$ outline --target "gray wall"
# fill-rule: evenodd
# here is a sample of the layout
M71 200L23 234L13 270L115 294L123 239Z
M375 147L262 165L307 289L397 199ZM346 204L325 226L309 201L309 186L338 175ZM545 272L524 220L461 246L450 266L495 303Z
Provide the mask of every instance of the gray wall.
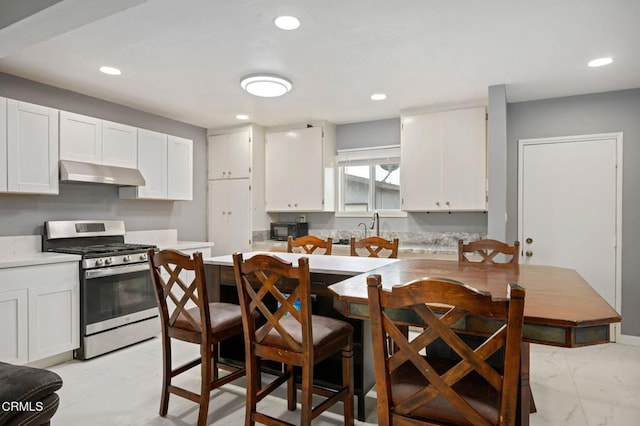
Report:
M487 233L487 213L475 213L410 213L404 218L390 218L384 217L380 219L380 231L415 232L462 232ZM364 148L391 145L396 145L400 143L400 117L382 120L336 125L336 141L337 149L343 149ZM332 213L310 213L306 215L311 229L317 229L356 230L360 222L370 223L370 217L337 217ZM279 219L284 221L295 220L299 214L291 214L281 213ZM420 175L414 178L420 179Z
M206 158L207 150L205 129L143 112L119 105L6 74L0 73L0 96L60 109L191 139L194 143L194 170L193 201L119 200L117 187L109 185L70 183L60 183L60 195L22 195L0 194L0 236L29 235L40 234L42 225L46 220L93 219L124 219L127 230L178 229L178 236L184 240L207 241L206 220Z
M622 254L622 334L640 336L640 264L638 256L640 252L640 192L637 188L640 184L640 89L622 91L508 104L507 189L507 208L509 220L507 226L507 240L511 241L517 238L517 217L518 139L614 132L623 132Z

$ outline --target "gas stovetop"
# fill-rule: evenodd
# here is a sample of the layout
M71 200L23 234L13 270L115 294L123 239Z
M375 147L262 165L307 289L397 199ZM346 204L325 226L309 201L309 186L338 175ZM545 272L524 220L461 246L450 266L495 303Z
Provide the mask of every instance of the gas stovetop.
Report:
M49 249L49 251L53 251L61 253L74 254L82 255L87 258L91 257L115 255L126 254L133 254L137 252L144 251L155 247L156 246L144 244L114 243L112 244L104 244L81 246L58 247L54 249Z

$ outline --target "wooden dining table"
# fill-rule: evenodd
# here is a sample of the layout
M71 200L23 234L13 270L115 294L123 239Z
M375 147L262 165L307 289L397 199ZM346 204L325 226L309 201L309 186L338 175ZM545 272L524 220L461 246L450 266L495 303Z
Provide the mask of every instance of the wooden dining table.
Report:
M529 413L536 410L531 404L532 400L529 383L529 344L533 343L571 348L610 342L610 325L621 321L621 317L575 270L551 266L462 263L456 261L423 259L404 259L343 280L329 286L329 290L334 294L334 308L347 317L368 320L368 307L366 277L372 274L380 275L384 289L426 277L437 277L457 280L478 290L490 292L493 298L499 299L507 297L507 287L509 283L518 283L526 288L521 368L519 406L519 424L529 425ZM481 333L491 329L491 325L479 319L465 323L466 330Z

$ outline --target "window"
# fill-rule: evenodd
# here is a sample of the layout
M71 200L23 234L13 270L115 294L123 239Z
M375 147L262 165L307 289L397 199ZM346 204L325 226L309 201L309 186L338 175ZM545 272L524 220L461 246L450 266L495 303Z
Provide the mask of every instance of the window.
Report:
M372 149L342 150L338 152L338 213L357 215L359 213L367 215L374 211L381 213L400 213L400 151L398 146L391 146Z

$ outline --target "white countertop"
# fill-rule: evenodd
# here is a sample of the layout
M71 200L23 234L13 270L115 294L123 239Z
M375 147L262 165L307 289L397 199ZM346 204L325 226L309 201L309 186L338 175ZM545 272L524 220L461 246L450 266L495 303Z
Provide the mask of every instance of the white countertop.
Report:
M159 242L156 244L160 250L166 249L183 250L188 250L193 249L214 247L214 243L210 242L185 241L184 241L178 241L174 242Z
M167 229L165 230L131 231L128 231L125 236L125 242L129 243L152 244L156 245L161 250L165 249L188 250L214 246L214 242L182 241L177 240L177 229Z
M0 256L0 269L7 268L29 266L67 262L78 262L81 260L81 256L77 255L43 252L35 252L31 253L18 253L10 255L6 255Z
M300 257L305 257L309 258L309 268L311 272L324 273L343 275L352 275L366 272L399 261L399 259L359 257L330 255L321 255L290 253L281 252L256 251L243 253L243 258L246 259L258 254L264 254L276 256L295 265ZM233 260L231 255L225 255L223 256L211 257L203 259L205 264L229 266L233 266Z

